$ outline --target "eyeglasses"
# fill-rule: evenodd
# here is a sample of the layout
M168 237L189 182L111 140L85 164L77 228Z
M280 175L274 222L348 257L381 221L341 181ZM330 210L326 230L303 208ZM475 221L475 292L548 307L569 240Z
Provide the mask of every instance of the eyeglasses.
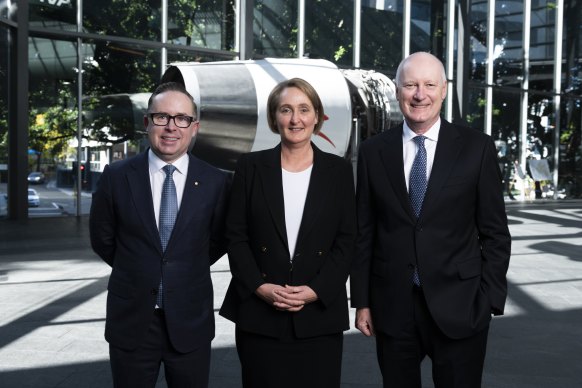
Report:
M177 115L173 116L165 113L150 113L148 114L152 121L154 125L159 126L164 126L168 125L171 119L172 119L177 127L183 128L187 128L192 122L196 121L194 117L185 115Z

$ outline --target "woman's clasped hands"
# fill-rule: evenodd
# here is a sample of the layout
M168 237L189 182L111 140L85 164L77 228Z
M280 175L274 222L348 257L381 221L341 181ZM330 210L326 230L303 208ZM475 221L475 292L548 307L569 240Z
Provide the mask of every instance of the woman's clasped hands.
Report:
M290 286L288 285L282 286L270 283L265 283L256 289L256 294L269 304L278 310L282 311L297 312L301 310L306 304L316 301L318 299L317 295L310 287L305 285L299 286Z

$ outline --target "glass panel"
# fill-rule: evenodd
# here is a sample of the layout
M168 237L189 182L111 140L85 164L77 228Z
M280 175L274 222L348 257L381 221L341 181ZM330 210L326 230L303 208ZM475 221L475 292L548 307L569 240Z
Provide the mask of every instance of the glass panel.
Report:
M582 198L582 114L581 109L582 97L582 63L581 59L582 47L582 35L581 31L582 15L579 11L580 5L573 2L565 2L564 3L564 25L563 66L562 89L565 94L562 100L560 135L560 154L558 195L563 195L567 198ZM554 11L550 4L547 4L548 12L553 15ZM544 4L549 2L544 0Z
M8 77L10 53L9 46L10 33L8 29L0 25L0 219L7 216L7 201L8 159L8 98L9 84L8 86L9 76Z
M305 53L311 58L321 58L329 60L341 66L351 66L353 62L353 1L319 0L321 1L305 1L305 40Z
M159 52L134 45L103 41L98 41L87 45L94 47L95 57L85 64L83 83L83 124L82 163L85 167L84 171L85 177L83 184L85 191L92 192L105 165L134 155L147 147L143 123L143 115L147 108L147 102L152 90L159 81L161 76Z
M465 119L469 126L476 129L483 130L484 126L485 110L485 93L484 89L480 88L470 88L468 95L467 114Z
M106 164L134 155L147 146L143 124L143 115L147 108L147 101L153 89L160 79L161 73L159 68L160 58L159 52L128 44L98 41L94 43L95 56L91 62L86 64L83 81L84 98L83 102L84 136L83 153L87 167L89 180L86 184L88 190L92 191L99 176Z
M62 30L72 31L76 31L76 24L77 0L29 0L29 18L31 27L39 27Z
M548 3L554 3L556 2L543 0L532 3L531 25L530 50L530 89L551 92L553 89L553 70L555 26L555 9ZM580 13L574 10L573 15L577 15ZM567 9L564 15L568 15Z
M155 41L161 41L161 11L158 4L157 8L151 6L152 1L140 0L131 1L123 0L101 0L97 1L85 1L83 7L83 27L85 31L94 33Z
M445 48L444 23L446 12L447 0L423 0L421 1L411 1L411 34L410 47L411 53L419 51L428 51L444 61L445 55Z
M9 2L5 1L6 0L1 0L0 3L0 18L8 18L10 6L9 7Z
M195 1L175 0L168 0L168 42L178 44L222 50L234 50L235 8L234 0L205 0Z
M495 142L498 153L498 160L504 183L504 194L506 198L513 199L517 199L521 192L522 187L517 187L516 182L515 162L519 161L519 130L520 116L515 113L520 111L520 95L517 91L511 90L493 90L492 133L491 135Z
M369 0L363 0L361 11L361 44L360 63L361 67L385 72L393 77L395 76L396 69L402 57L402 0L384 1L382 5L375 1ZM423 33L418 35L414 40L419 40L424 41L423 45L429 44L429 39L428 35ZM382 36L382 40L377 38Z
M275 57L290 58L297 57L297 20L298 18L297 1L273 0L255 0L253 31L254 39L254 51L258 56L267 57Z
M520 88L522 77L523 17L523 2L513 1L495 2L494 46L493 51L494 69L493 82L499 85L505 85ZM472 60L472 79L485 82L487 59L487 39L488 25L487 20L488 0L476 0L472 2L470 12L472 28L471 34Z
M522 69L523 41L523 3L515 1L509 2L496 2L495 19L494 77L493 82L499 85L505 85L520 88L523 73Z
M582 116L582 99L577 98L563 101L561 115L564 118L560 136L560 157L558 191L559 198L568 198L566 199L582 198Z
M71 140L75 138L77 133L76 83L77 77L77 46L74 42L34 38L29 38L29 72L30 76L29 91L30 110L29 121L29 144L28 151L29 187L35 190L39 198L29 194L29 217L52 215L76 214L76 201L73 195L72 173L68 171L68 176L64 177L61 171L61 164L66 158L72 145Z

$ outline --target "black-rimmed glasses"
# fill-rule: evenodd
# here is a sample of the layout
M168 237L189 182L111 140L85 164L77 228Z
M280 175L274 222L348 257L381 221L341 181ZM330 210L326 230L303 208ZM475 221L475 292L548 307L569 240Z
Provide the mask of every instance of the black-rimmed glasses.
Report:
M148 115L151 119L154 125L159 126L164 126L168 125L171 119L172 119L177 127L183 128L187 128L193 122L197 120L194 117L185 115L177 115L173 116L165 113L149 113Z

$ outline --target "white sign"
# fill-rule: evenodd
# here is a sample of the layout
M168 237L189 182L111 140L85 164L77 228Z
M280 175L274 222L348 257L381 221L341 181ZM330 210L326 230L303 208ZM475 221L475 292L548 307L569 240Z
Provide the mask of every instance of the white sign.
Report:
M53 5L58 7L64 5L70 5L70 0L39 0L40 3L48 3L49 5Z

